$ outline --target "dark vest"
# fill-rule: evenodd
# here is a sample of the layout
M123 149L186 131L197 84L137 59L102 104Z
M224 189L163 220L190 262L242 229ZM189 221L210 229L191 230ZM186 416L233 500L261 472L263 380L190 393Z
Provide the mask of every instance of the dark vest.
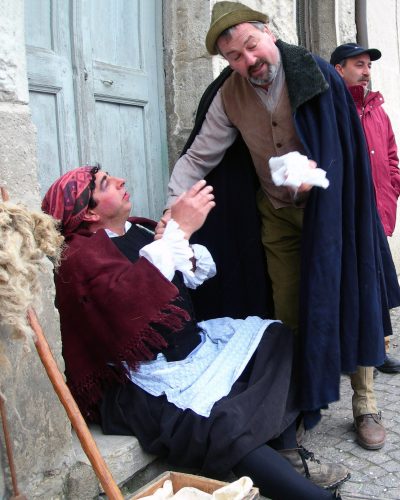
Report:
M187 311L191 319L185 323L182 329L176 332L172 332L160 325L152 325L164 338L169 345L161 351L169 361L177 361L185 358L200 342L199 329L195 320L193 306L187 289L184 284L182 276L180 272L176 272L172 282L179 289L179 294L173 303L178 307ZM133 224L127 233L122 236L111 238L113 242L124 255L132 262L134 262L139 259L139 249L153 241L153 236L144 229ZM155 358L159 351L155 351Z

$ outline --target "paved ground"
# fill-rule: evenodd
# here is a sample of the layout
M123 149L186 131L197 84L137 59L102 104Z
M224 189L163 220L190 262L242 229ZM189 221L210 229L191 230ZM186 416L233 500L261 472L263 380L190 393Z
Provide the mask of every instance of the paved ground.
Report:
M387 440L383 449L376 451L368 451L361 448L355 441L355 434L352 427L351 398L352 393L349 378L343 375L341 385L341 397L340 401L330 406L328 410L324 411L321 423L305 437L304 446L315 452L318 457L326 461L343 462L351 471L352 478L343 484L340 491L344 500L351 499L400 499L400 375L391 375L380 373L375 380L375 387L379 408L382 413L387 432ZM396 357L400 358L400 307L392 312L392 321L395 334L392 341L391 354Z

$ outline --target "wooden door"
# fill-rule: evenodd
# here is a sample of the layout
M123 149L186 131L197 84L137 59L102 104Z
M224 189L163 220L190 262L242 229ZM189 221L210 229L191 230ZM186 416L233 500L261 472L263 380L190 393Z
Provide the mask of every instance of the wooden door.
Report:
M164 107L162 48L161 3L157 0L74 0L69 2L60 0L26 0L26 36L28 48L28 74L30 84L32 115L38 130L40 177L43 192L58 174L54 165L61 165L58 170L62 172L81 164L100 162L103 168L113 174L126 178L136 214L158 218L163 208L168 175ZM42 66L37 63L45 50L47 59ZM53 43L57 37L63 37L64 43ZM56 68L51 73L45 71L48 66ZM57 161L51 160L58 153ZM37 67L44 69L38 73ZM57 82L52 81L58 75Z
M68 2L63 1L37 0L26 0L25 5L25 34L27 49L28 78L30 94L30 105L33 121L37 128L38 140L39 177L42 195L49 186L59 175L67 170L79 165L78 147L76 131L77 127L74 100L74 92L71 59L71 49L69 31L69 13Z

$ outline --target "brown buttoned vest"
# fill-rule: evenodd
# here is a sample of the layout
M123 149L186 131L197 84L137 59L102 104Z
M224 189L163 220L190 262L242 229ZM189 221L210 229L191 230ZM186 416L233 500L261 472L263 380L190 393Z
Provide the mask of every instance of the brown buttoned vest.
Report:
M303 152L303 148L295 130L287 88L285 83L282 92L276 107L272 114L266 107L250 82L234 71L223 85L221 91L222 100L225 111L230 121L240 132L250 152L263 191L268 197L275 208L287 206L293 206L293 193L285 187L278 187L273 184L268 163L269 159L274 156L281 156L287 153L295 151Z

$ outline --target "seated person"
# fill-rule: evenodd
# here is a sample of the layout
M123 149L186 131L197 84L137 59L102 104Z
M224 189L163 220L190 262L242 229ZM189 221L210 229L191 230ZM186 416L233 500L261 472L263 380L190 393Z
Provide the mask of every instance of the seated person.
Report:
M274 499L318 500L337 498L328 488L335 488L350 476L345 466L331 464L321 465L310 452L296 445L296 420L299 416L294 400L292 369L293 341L291 332L279 322L253 317L242 319L220 318L197 323L186 286L194 288L215 274L215 265L207 249L199 245L189 246L189 237L200 227L215 204L212 189L202 180L178 198L171 208L171 218L158 240L154 240L155 222L141 218L129 218L131 203L124 181L88 165L66 173L51 186L43 200L42 209L60 221L66 244L65 255L55 275L57 306L59 310L67 382L85 418L99 421L105 434L135 435L145 451L167 458L172 465L197 468L206 475L223 476L232 470L237 476L248 475L265 496Z

